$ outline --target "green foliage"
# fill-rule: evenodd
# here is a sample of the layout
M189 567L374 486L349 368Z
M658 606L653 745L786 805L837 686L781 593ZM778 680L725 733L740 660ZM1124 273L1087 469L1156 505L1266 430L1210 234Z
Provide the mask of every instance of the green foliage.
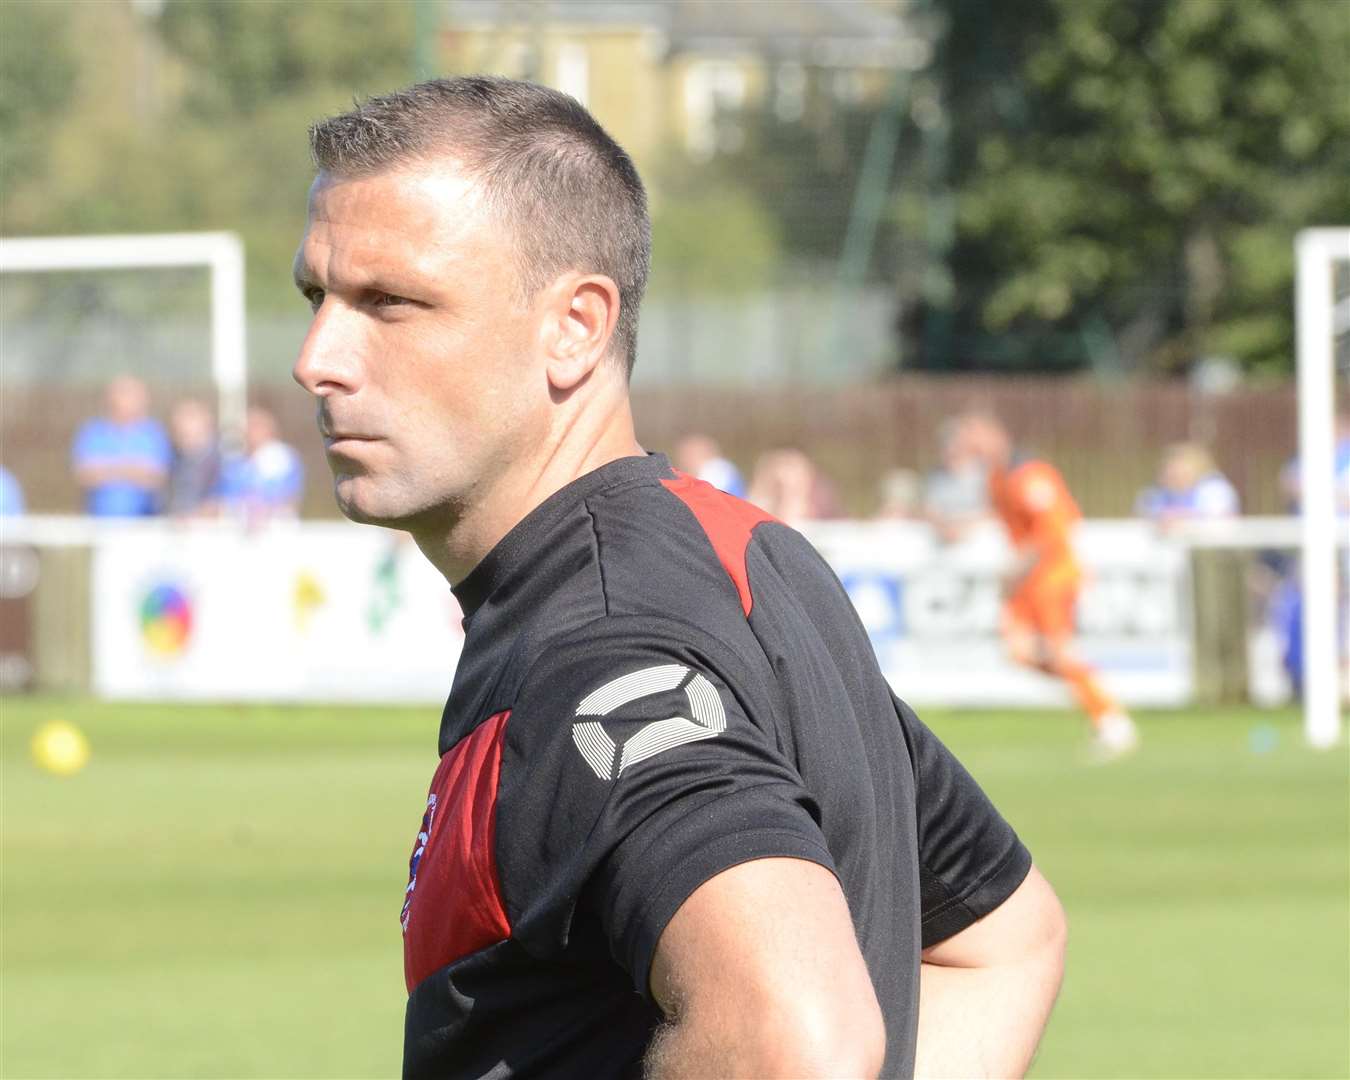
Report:
M136 13L127 4L81 3L12 6L36 27L31 61L9 63L15 35L0 33L5 85L30 87L30 97L57 78L41 82L29 71L64 71L61 41L70 38L85 84L55 120L19 96L12 110L8 92L0 98L0 124L20 113L35 147L44 150L22 182L5 191L4 231L14 234L141 232L224 229L241 232L248 252L250 309L292 309L296 303L290 281L290 262L304 225L304 194L312 174L304 131L315 118L349 107L354 97L382 92L407 82L411 72L413 21L409 3L350 0L298 0L240 3L229 0L169 0L157 16ZM0 15L7 29L13 18L7 2ZM146 67L153 56L154 80L135 65Z
M769 102L721 117L725 145L711 161L696 164L680 153L657 169L652 187L661 194L654 206L654 291L675 285L719 293L746 291L790 283L800 278L832 277L842 253L867 138L877 115L877 104L843 105L823 88L828 72L814 69L807 72L803 115L792 120L779 116ZM893 251L900 231L894 221L883 222L878 252L868 268L871 280L885 280L895 269L886 255Z
M1128 363L1166 371L1208 354L1230 353L1252 369L1287 370L1292 362L1292 243L1300 227L1350 222L1350 20L1345 5L1317 0L1170 0L1160 3L1105 0L1025 0L1005 6L966 0L944 0L951 26L941 59L952 94L959 242L952 261L959 285L955 319L980 330L974 349L998 360L1001 336L1049 346L1050 340L1101 318L1112 327ZM973 7L983 15L972 28Z
M366 0L325 0L321 3L240 3L235 0L174 0L166 6L158 24L165 41L197 74L184 100L188 113L209 120L229 119L258 112L279 97L304 97L317 86L339 87L356 95L389 89L389 82L407 80L412 49L413 11L407 3L371 3Z
M652 292L732 294L755 290L771 282L780 257L780 243L775 224L761 202L752 197L742 186L719 182L690 191L678 191L655 202L653 218L653 255Z
M68 29L59 6L34 0L10 0L0 7L0 194L42 170L50 140L51 128L66 107L74 90L76 70L68 39Z

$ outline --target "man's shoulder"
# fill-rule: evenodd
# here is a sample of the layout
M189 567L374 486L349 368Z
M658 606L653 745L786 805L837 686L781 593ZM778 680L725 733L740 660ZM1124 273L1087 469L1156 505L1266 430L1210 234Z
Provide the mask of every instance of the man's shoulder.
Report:
M85 420L76 430L75 440L77 444L86 445L106 441L110 433L111 423L105 418L96 416Z
M714 628L667 613L651 611L603 614L583 624L558 632L540 636L523 660L517 695L580 677L584 681L612 672L617 676L645 668L680 665L711 669L730 678L746 672L746 656Z
M724 621L742 623L751 603L746 568L747 551L758 528L776 520L760 508L683 473L672 472L669 476L597 492L586 502L595 533L599 578L606 595L606 610L611 614L666 613L693 624Z
M806 536L758 506L679 472L657 482L603 493L587 503L597 538L595 553L607 614L664 614L679 623L705 628L721 639L752 649L755 635L751 617L757 602L773 594L807 592L816 593L822 580L838 586L833 572Z

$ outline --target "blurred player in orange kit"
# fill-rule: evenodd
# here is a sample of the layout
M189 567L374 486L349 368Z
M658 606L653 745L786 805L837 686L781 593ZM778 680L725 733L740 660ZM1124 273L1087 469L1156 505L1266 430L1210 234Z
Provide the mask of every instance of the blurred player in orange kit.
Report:
M1074 653L1072 640L1082 572L1072 546L1072 532L1082 515L1058 470L1047 461L1016 455L1006 428L992 415L975 413L961 418L960 436L968 453L982 462L987 470L991 506L1005 525L1017 557L1007 576L1002 631L1013 660L1065 680L1091 719L1095 732L1096 749L1107 758L1132 751L1138 743L1138 732L1131 718L1102 687L1095 672Z

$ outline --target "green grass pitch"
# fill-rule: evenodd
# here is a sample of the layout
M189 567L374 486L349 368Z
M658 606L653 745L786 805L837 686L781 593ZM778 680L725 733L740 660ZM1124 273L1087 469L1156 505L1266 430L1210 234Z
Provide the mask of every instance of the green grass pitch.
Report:
M0 1076L19 1077L392 1077L399 1069L403 991L398 920L407 859L434 763L436 710L142 706L9 698L3 709L3 988ZM1084 763L1080 723L1064 713L948 714L926 713L1015 824L1066 903L1071 925L1068 978L1034 1073L1041 1077L1344 1077L1350 1074L1350 777L1345 749L1317 753L1303 748L1294 715L1245 711L1153 713L1143 716L1144 749L1131 759L1100 768ZM39 722L60 716L84 728L94 748L90 766L69 780L41 773L28 758L28 740Z

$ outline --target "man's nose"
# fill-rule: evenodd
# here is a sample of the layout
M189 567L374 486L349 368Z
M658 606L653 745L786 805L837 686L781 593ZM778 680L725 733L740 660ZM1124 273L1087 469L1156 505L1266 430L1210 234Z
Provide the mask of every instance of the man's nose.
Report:
M361 371L360 355L361 339L358 327L350 325L352 314L332 298L325 298L315 315L293 367L293 379L312 394L321 397L355 392L360 387Z

